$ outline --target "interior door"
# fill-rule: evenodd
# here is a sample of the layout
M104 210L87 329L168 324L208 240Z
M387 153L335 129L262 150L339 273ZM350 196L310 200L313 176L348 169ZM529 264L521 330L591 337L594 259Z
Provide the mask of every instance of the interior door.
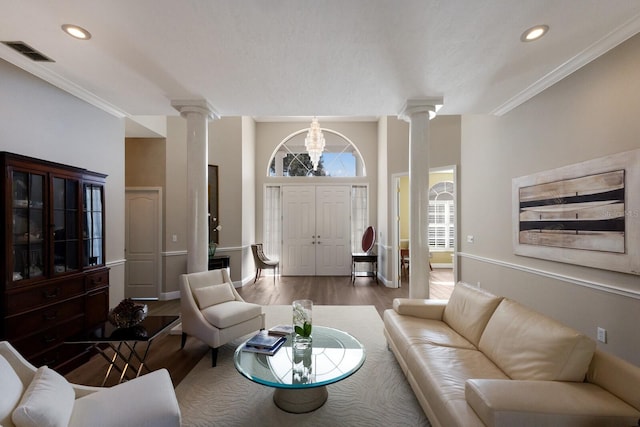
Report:
M158 299L161 278L160 265L161 209L160 189L127 189L125 207L125 249L127 261L125 265L125 297L129 298L150 299Z
M283 243L283 255L281 265L283 275L350 275L350 186L284 186L282 199L283 211L282 225Z

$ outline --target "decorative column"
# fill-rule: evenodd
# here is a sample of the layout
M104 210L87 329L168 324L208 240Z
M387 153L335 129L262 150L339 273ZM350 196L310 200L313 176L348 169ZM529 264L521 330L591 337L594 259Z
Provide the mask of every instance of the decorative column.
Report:
M171 104L187 121L187 256L187 273L206 271L208 267L208 120L219 118L206 100L174 100Z
M440 98L420 98L408 100L399 117L410 123L409 161L409 183L410 187L409 250L411 260L410 267L409 298L429 298L429 256L428 233L429 181L429 120L435 117L437 111L442 105L444 99Z

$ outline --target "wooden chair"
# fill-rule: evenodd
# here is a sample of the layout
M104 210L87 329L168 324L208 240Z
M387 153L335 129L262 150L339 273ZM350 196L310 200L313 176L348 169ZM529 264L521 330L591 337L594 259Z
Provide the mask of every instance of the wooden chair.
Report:
M252 251L256 268L256 273L254 283L254 285L260 276L263 269L274 269L274 286L276 282L276 277L279 267L279 260L272 260L267 257L266 256L263 251L263 246L262 242L257 244L251 244Z

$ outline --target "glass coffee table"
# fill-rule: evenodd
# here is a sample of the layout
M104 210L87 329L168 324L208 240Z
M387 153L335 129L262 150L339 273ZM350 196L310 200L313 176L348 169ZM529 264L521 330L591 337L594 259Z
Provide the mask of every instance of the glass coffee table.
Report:
M348 333L328 327L314 326L312 336L312 347L305 350L293 350L292 345L292 337L287 335L287 341L273 356L243 351L244 343L237 347L234 356L235 366L239 373L256 383L275 388L273 399L276 405L285 411L293 413L303 413L315 410L322 406L328 398L327 385L343 380L357 371L365 362L365 349L359 341Z

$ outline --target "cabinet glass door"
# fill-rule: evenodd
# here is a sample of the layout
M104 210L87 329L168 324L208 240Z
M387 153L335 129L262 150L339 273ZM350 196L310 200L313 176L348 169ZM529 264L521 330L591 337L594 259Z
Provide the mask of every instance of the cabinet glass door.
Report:
M76 271L80 267L78 262L79 256L78 217L79 184L78 180L57 177L53 177L53 221L54 253L54 274L59 274L71 271Z
M103 202L103 186L94 184L84 184L83 211L83 224L84 266L104 265L103 242L103 223L104 219Z
M12 209L12 226L13 244L12 248L13 266L12 281L19 281L44 275L45 253L43 246L45 217L44 210L44 186L45 176L26 172L11 171L13 204Z

